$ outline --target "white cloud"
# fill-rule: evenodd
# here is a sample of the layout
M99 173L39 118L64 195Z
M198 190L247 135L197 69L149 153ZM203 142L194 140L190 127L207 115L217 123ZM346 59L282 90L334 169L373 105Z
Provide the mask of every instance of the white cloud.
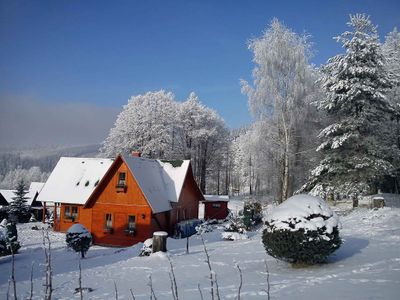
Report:
M6 97L0 97L0 147L11 146L56 145L86 145L99 143L103 141L107 135L109 130L114 124L117 115L121 108L109 107L86 103L47 103L41 101Z

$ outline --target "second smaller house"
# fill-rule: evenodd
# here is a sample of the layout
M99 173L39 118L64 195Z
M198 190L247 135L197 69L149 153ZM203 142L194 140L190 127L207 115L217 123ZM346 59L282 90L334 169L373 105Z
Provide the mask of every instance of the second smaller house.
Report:
M228 208L229 196L227 195L204 195L205 201L203 201L204 205L204 219L208 220L209 219L216 219L221 220L225 219L228 215L229 211Z
M39 194L44 185L44 183L40 182L32 182L29 187L28 192L25 196L27 201L26 204L30 207L32 212L37 220L41 220L42 214L42 206L41 202L37 201L38 194ZM0 206L5 206L10 204L14 201L13 198L16 197L15 192L15 190L0 190Z

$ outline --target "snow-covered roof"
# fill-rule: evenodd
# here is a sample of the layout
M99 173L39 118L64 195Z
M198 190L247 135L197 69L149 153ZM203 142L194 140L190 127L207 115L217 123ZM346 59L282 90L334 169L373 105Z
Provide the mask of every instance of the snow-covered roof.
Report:
M85 204L97 185L103 177L111 165L114 160L102 158L87 158L65 157L61 157L38 196L37 200L43 202L55 202L75 204Z
M221 201L228 202L229 200L229 196L227 195L204 195L204 197L207 203L208 202L216 202Z
M145 196L154 213L156 213L170 210L171 208L170 202L178 202L189 166L190 161L188 160L170 162L144 158L140 157L124 156L123 158Z
M45 183L43 182L31 182L29 189L29 192L36 193L36 192L39 193L42 189Z
M15 197L14 190L8 190L2 189L1 191L0 189L0 193L8 203L10 203L14 200L11 198Z
M36 193L39 193L44 185L44 183L40 182L32 182L30 185L28 192L25 196L27 201L27 205L32 205L32 203L35 199ZM0 190L0 192L9 204L15 200L12 199L16 196L15 194L15 190Z

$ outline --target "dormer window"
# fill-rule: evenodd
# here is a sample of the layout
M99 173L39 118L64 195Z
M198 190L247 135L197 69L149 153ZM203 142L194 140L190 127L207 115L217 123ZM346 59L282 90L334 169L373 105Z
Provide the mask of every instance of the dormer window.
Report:
M125 187L126 185L126 173L124 172L120 172L118 175L118 180L117 187Z

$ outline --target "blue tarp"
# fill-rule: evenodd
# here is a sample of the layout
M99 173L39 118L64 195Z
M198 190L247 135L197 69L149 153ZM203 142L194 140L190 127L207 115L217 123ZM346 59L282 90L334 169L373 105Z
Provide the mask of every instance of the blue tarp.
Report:
M176 224L175 233L175 237L180 238L184 238L192 236L194 234L196 234L196 226L197 226L203 222L197 219L191 219L189 220L182 221Z

